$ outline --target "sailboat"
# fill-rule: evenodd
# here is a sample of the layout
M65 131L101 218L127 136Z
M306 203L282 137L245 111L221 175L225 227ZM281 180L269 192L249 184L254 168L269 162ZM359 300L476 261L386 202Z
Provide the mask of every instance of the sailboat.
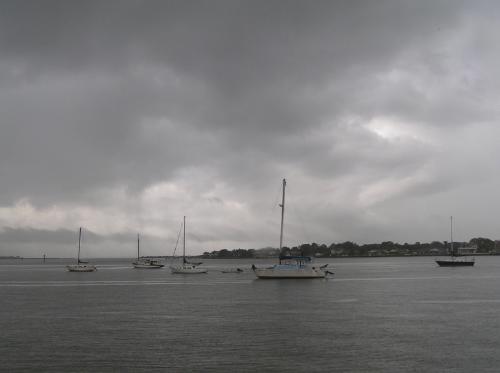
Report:
M320 267L312 266L312 262L311 257L305 256L301 256L281 255L283 244L283 233L285 204L285 194L286 180L283 178L282 185L282 203L280 204L281 210L280 247L279 245L280 253L279 262L271 267L265 268L258 268L254 265L252 265L252 269L257 277L261 279L300 279L323 278L332 273L326 270L327 264Z
M182 264L175 266L170 266L171 272L174 274L196 274L207 273L207 269L202 268L198 267L202 263L200 262L196 263L192 263L187 260L185 255L186 243L186 218L184 215L183 226L183 251Z
M132 263L134 267L134 268L143 269L158 269L164 267L164 264L161 263L160 260L149 258L141 258L140 255L140 237L138 233L137 238L137 260Z
M436 260L436 262L439 266L444 267L470 266L473 266L475 262L474 258L468 259L464 257L461 258L457 251L454 250L453 241L453 218L451 215L450 220L450 258L442 260Z
M80 226L79 233L78 249L77 260L77 264L73 265L70 265L66 266L68 272L92 272L97 271L97 269L95 265L88 264L88 263L89 262L80 260L81 242L82 233L82 229Z

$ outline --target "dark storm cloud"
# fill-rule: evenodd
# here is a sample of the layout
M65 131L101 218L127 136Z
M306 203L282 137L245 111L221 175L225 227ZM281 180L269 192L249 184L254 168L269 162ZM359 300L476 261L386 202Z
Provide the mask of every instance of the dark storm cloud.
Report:
M6 68L15 78L4 95L4 141L15 146L2 146L7 156L20 159L20 166L7 179L24 181L21 173L36 174L41 192L46 185L52 190L54 176L61 185L57 193L87 184L120 182L134 183L128 175L134 174L147 185L155 171L158 178L168 177L168 170L187 163L195 164L207 154L218 158L217 149L193 146L189 142L179 148L190 148L189 160L175 146L184 140L186 127L194 125L207 131L223 131L220 141L228 140L273 155L280 152L276 144L267 148L260 145L263 138L318 125L323 120L344 110L342 97L356 80L351 71L352 66L364 66L368 60L371 69L389 60L403 44L425 36L446 12L436 7L430 15L410 3L399 6L322 2L311 5L301 2L230 2L105 2L3 3L2 47ZM166 118L183 127L161 134L164 142L153 144L141 142L139 123L145 118ZM339 83L342 89L327 99L314 97L329 84ZM337 78L337 74L348 74L350 82ZM402 18L407 21L401 31ZM20 189L21 196L29 191Z

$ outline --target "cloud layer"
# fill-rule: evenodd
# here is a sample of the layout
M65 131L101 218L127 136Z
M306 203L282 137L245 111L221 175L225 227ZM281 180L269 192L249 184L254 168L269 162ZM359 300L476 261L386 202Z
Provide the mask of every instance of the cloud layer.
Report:
M382 1L378 2L276 1L147 1L85 1L3 1L0 8L0 254L38 255L37 241L44 242L53 255L65 255L71 244L62 242L81 225L93 233L101 246L96 255L127 255L137 231L145 234L155 255L173 249L182 215L188 215L188 237L192 253L224 248L253 248L278 244L279 214L277 204L281 178L289 179L285 243L355 241L360 243L387 240L406 242L447 239L448 216L455 215L457 239L485 236L496 238L497 177L498 99L498 5L492 2Z

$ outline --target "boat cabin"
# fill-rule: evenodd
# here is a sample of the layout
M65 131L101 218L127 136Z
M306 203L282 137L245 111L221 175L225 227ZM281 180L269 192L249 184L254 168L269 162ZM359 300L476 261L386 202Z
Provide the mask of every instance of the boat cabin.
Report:
M279 264L282 265L295 265L299 267L303 267L307 264L311 263L311 257L303 256L280 256L279 259Z

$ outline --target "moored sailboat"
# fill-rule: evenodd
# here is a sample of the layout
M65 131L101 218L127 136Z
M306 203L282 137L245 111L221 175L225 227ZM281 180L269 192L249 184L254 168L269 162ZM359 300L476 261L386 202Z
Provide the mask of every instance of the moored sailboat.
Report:
M450 267L469 266L473 266L475 262L475 258L467 258L463 256L459 255L458 250L454 250L453 239L453 218L451 215L450 220L450 259L436 260L436 263L441 267Z
M285 204L285 194L286 180L283 178L282 185L282 203L280 204L281 210L280 247L279 245L280 253L279 262L271 267L265 268L258 268L254 265L252 265L252 269L257 277L261 279L301 279L324 278L329 274L334 274L326 269L328 264L319 267L313 266L311 257L305 256L297 256L287 255L289 256L280 255L283 247L283 233Z
M150 258L146 258L140 257L140 237L138 233L137 238L137 260L132 263L134 267L134 268L141 269L158 269L164 267L164 264L159 261L161 260Z
M196 274L207 273L207 269L198 267L202 263L200 262L196 263L192 263L187 260L185 255L186 247L186 218L184 215L183 224L183 250L182 263L178 265L174 265L170 266L171 272L174 274Z
M93 272L97 270L96 266L88 263L89 262L80 260L81 243L82 233L82 229L80 226L79 233L78 249L77 260L77 264L73 265L70 265L66 266L68 272Z

